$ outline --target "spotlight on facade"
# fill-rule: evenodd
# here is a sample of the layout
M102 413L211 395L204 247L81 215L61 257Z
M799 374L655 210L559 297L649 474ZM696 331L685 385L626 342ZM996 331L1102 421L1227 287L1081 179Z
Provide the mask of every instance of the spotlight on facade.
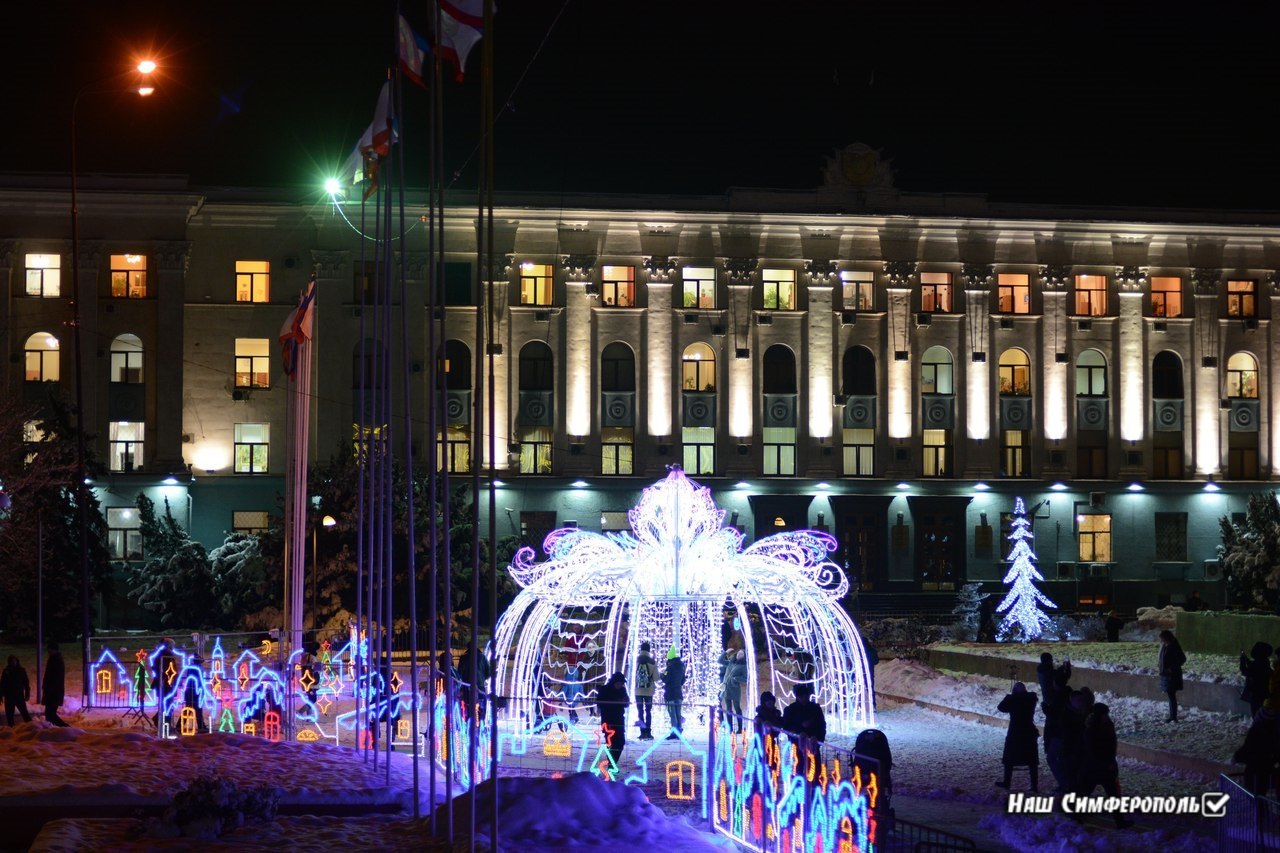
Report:
M1065 484L1060 482L1056 482L1050 486L1050 490L1059 492L1064 491L1068 488Z
M904 482L899 482L896 487L899 490L908 490L911 488L909 483Z
M1203 491L1211 493L1215 493L1220 491L1220 487L1215 483L1212 477L1209 478L1203 487Z
M990 489L989 485L984 482L977 482L974 487L975 491L986 491Z
M831 488L830 484L826 482L820 482L816 484L816 488L821 491L825 491Z
M1140 492L1145 490L1142 484L1135 482L1127 485L1127 490L1131 492Z
M571 485L575 488L580 489L586 488L590 485L586 481L582 480L575 480Z
M173 474L170 474L162 480L162 484L170 486L177 485L179 481Z
M506 486L505 482L501 480L494 480L492 485L497 488L502 488Z
M751 484L745 481L739 481L735 486L736 488L741 489L749 489L751 486Z

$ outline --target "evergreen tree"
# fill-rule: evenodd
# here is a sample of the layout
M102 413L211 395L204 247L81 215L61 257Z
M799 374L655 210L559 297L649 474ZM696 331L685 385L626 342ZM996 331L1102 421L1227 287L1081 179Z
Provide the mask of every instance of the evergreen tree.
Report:
M1016 498L1012 530L1008 538L1014 544L1009 556L1011 566L1004 579L1004 584L1013 584L1010 590L997 608L997 612L1005 614L997 630L997 641L1003 641L1012 637L1027 642L1040 636L1050 624L1050 619L1041 607L1057 608L1033 583L1045 580L1034 565L1036 557L1030 546L1033 535L1023 500Z
M1280 588L1280 504L1274 491L1250 495L1243 524L1233 524L1228 517L1221 517L1222 544L1218 550L1228 587L1236 597L1249 605L1269 609L1276 605L1277 592Z
M201 628L218 626L222 614L215 593L214 578L207 552L201 544L192 540L174 518L166 498L164 516L157 516L154 503L144 494L139 494L137 503L145 560L141 565L130 563L128 569L131 596L141 607L160 614L161 623L167 628Z
M952 614L958 618L954 626L957 639L964 641L976 641L982 621L982 602L991 595L981 592L981 583L965 583L958 594L957 602Z

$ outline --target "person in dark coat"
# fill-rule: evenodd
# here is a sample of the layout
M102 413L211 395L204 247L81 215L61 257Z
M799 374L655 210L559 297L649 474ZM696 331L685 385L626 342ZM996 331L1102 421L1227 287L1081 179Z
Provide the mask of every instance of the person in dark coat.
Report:
M650 652L652 646L646 641L640 644L635 671L635 698L641 732L639 736L641 740L652 740L652 702L658 679L658 671L657 666Z
M682 713L683 686L685 681L685 666L676 647L672 645L667 654L667 665L661 675L664 692L664 696L670 727L677 731L682 731L683 722ZM667 739L677 739L676 732L672 730Z
M615 672L607 684L598 690L596 700L598 714L601 720L601 725L608 742L608 747L615 764L619 765L626 738L626 715L630 700L626 690L624 673Z
M1060 792L1069 791L1070 781L1064 769L1064 754L1067 729L1066 716L1069 712L1069 699L1072 691L1068 684L1071 674L1069 665L1065 663L1054 671L1050 688L1044 697L1042 705L1045 720L1044 727L1044 749L1047 763Z
M1120 638L1120 633L1125 623L1116 610L1112 610L1107 616L1104 622L1104 626L1106 634L1107 642L1118 642Z
M748 681L745 651L731 646L725 652L722 660L721 687L721 698L731 731L740 731L743 725L741 695L743 687Z
M1062 792L1078 791L1091 771L1090 766L1085 722L1094 704L1093 693L1086 688L1070 691L1066 709L1062 717L1063 733L1061 772L1063 779Z
M775 729L782 728L783 715L777 706L776 696L771 691L763 691L760 696L760 702L755 711L755 726L757 733L763 735L769 733L768 727Z
M1159 636L1161 644L1158 660L1158 669L1161 690L1169 697L1169 715L1166 722L1177 722L1177 708L1176 693L1183 688L1182 669L1186 662L1186 656L1172 631L1165 629L1160 632Z
M1183 608L1185 612L1200 612L1206 609L1205 604L1198 591L1192 591Z
M1054 665L1052 653L1047 652L1043 652L1040 657L1040 662L1036 669L1037 678L1040 690L1040 694L1047 703L1053 681L1054 673Z
M21 665L18 657L10 654L6 667L0 677L0 695L3 699L8 727L13 727L15 723L15 710L20 712L24 722L31 722L31 717L26 704L30 697L30 681L26 671Z
M1260 797L1267 794L1280 757L1280 743L1277 738L1277 722L1268 711L1260 718L1255 718L1248 730L1243 745L1233 754L1233 762L1244 765L1242 785L1253 794Z
M1251 650L1251 656L1247 657L1242 650L1240 654L1239 669L1245 680L1241 699L1249 703L1251 718L1256 716L1267 697L1272 669L1269 661L1274 649L1270 644L1260 641L1254 644Z
M1034 724L1034 714L1038 699L1036 694L1028 691L1022 682L1016 682L1011 690L998 705L998 711L1010 714L1010 721L1006 736L1002 757L1004 768L1003 780L995 784L1007 790L1011 785L1013 769L1019 766L1028 766L1030 775L1030 788L1033 793L1038 793L1038 741L1039 733Z
M70 726L58 714L58 708L65 700L65 663L57 643L51 641L48 645L48 656L43 676L42 691L46 720L56 726L65 727Z
M782 716L782 727L793 734L820 742L826 740L826 726L825 715L821 705L813 701L813 686L803 683L794 686L795 701L786 708Z
M1078 794L1087 796L1093 792L1100 784L1108 797L1120 797L1117 755L1117 736L1114 723L1110 717L1108 706L1100 702L1094 704L1085 721L1085 743L1084 771L1081 784L1077 790ZM1118 828L1128 827L1132 822L1119 812L1115 812L1114 817Z
M892 776L893 760L889 742L884 732L878 729L864 729L855 739L853 763L855 767L861 769L864 781L873 772L877 774L879 792L876 800L869 805L881 814L890 814L893 789Z

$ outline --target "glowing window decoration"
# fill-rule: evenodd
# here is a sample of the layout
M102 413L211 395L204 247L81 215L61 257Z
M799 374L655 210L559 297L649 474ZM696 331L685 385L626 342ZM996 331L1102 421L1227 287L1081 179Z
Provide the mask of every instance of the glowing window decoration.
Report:
M179 732L181 736L194 736L197 731L197 718L195 708L188 706L181 709L179 717Z
M747 659L764 661L762 678L749 666L747 696L768 689L787 702L797 682L812 683L833 732L851 733L875 723L867 667L859 632L840 603L849 586L842 569L826 557L837 546L834 537L820 531L788 531L765 537L744 549L740 532L724 525L724 514L709 493L676 468L665 479L645 490L639 504L628 513L632 531L602 534L575 528L552 531L543 544L550 559L535 564L533 548L520 549L508 570L522 589L501 619L496 632L497 683L511 685L510 715L530 719L550 688L569 700L567 648L564 639L571 622L600 638L591 671L575 684L585 687L606 676L602 661L635 661L640 641L649 641L655 649L679 648L686 666L685 705L718 705L723 621L727 609L747 625L757 613L761 631L743 633ZM775 662L801 657L814 663L804 671ZM628 673L628 691L634 695L634 671ZM631 631L609 629L629 620ZM663 702L661 686L654 704Z
M681 800L692 800L696 798L696 781L695 766L692 762L685 760L670 761L666 766L666 795L668 799ZM675 784L673 789L673 780Z
M549 730L543 742L543 754L550 757L570 757L572 750L571 742L567 733L558 729Z
M411 726L411 722L406 719L402 719L397 722L397 737L402 740L407 740L412 737Z
M113 692L112 676L110 670L100 670L96 673L95 680L95 689L98 694L109 694Z
M281 739L281 723L280 714L275 711L268 711L264 716L264 737L273 742L279 742Z
M256 722L244 722L242 726L242 733L252 736L256 736L257 730Z

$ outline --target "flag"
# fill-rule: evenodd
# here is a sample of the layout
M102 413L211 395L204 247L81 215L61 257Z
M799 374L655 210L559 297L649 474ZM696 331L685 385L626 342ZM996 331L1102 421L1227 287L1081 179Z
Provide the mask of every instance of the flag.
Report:
M300 297L298 306L289 313L282 327L279 339L282 349L282 357L285 374L291 378L295 375L297 364L297 349L300 344L310 341L313 336L314 305L316 292L316 279L314 273Z
M458 82L464 81L464 68L470 51L481 38L483 29L483 0L440 0L440 21L441 31L438 35L437 42L442 57L450 59L455 67L455 77Z
M382 88L375 111L374 121L364 132L343 165L340 175L344 182L348 181L353 185L363 180L367 183L364 195L365 200L377 190L377 172L381 159L389 154L391 145L398 142L398 133L392 116L391 103L391 84L389 79Z
M425 88L426 84L423 77L425 58L430 49L426 40L411 28L404 16L400 14L398 30L398 54L400 66L403 74L414 83Z

